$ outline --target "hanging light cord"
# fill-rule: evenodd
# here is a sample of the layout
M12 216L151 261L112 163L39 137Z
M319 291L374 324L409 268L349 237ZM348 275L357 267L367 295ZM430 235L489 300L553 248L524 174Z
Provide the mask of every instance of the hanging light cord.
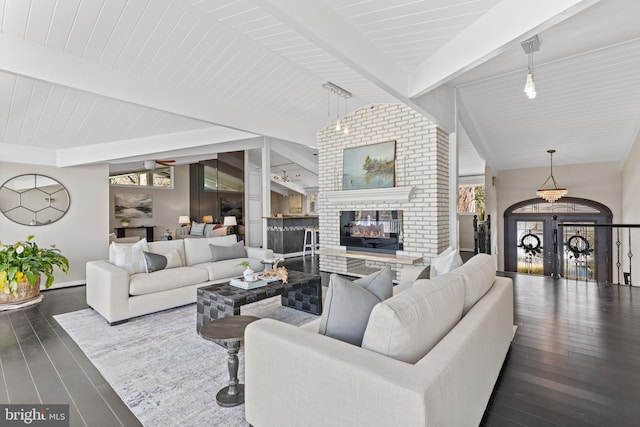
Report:
M327 124L331 122L330 109L330 93L331 92L327 91L327 111L328 119Z
M554 190L559 188L557 183L553 175L553 153L550 149L549 151L550 155L550 176L548 177L540 188L543 189L550 179L552 180L554 186Z
M341 129L339 113L339 97L337 93L336 96L336 120L337 118L336 125L336 131L342 130Z

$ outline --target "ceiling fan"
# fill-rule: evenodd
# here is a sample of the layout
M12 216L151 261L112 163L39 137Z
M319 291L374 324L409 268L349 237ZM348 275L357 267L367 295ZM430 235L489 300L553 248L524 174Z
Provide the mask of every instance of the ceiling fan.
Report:
M174 166L175 160L145 160L144 163L144 168L147 170L152 170L159 166L157 165L164 166Z

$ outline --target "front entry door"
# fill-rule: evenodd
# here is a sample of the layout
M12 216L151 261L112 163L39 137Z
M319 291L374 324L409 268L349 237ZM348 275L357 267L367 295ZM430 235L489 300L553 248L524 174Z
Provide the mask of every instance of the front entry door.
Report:
M603 227L595 228L591 224L611 224L611 215L609 209L596 202L580 199L563 198L563 203L548 204L537 200L528 200L512 206L505 211L505 271L537 275L551 276L556 274L562 277L579 280L595 280L602 283L611 283L611 229ZM566 223L575 225L555 227ZM586 244L589 251L581 251Z
M545 230L550 229L545 224L545 220L516 220L517 235L516 246L513 252L517 254L517 258L515 267L515 271L521 273L539 275L551 275L551 254L547 254L549 247L547 243L549 240L545 234Z
M553 218L539 215L518 215L517 219L513 218L505 223L506 230L505 235L505 271L509 271L527 274L540 275L551 275L553 271Z

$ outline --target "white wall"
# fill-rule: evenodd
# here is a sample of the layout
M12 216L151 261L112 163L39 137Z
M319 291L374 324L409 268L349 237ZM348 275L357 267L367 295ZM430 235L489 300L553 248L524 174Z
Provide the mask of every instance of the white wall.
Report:
M115 193L137 193L152 194L152 218L132 218L129 227L142 226L155 226L154 233L154 240L160 239L166 229L173 231L179 227L178 220L179 215L189 215L189 165L174 166L174 189L128 187L124 186L111 186L108 191L109 197L107 201L109 212L109 225L102 231L107 234L114 231L114 227L121 227L120 219L115 218L114 197ZM145 229L127 231L127 236L139 235L144 237Z
M4 244L24 240L29 235L34 235L36 243L40 246L47 246L54 244L70 261L70 275L59 272L55 273L54 287L85 284L85 263L90 260L105 259L108 253L108 235L106 231L109 225L108 180L108 165L97 165L62 168L24 164L0 162L0 184L16 175L36 173L46 175L58 181L66 187L70 195L70 209L61 219L51 224L42 226L23 226L9 220L4 215L0 215L0 239Z
M622 218L621 222L625 224L640 224L640 199L638 196L638 188L640 188L640 157L640 134L636 140L623 166L622 175L621 203L622 209ZM632 273L632 284L637 286L640 285L640 257L636 255L632 259L631 271ZM631 234L632 242L636 242L636 247L640 246L640 229L634 229ZM625 256L623 266L624 271L629 271L628 262ZM623 254L628 252L626 241ZM632 252L640 252L632 247Z
M597 163L562 166L554 166L554 176L560 186L568 189L568 196L594 200L607 206L613 212L613 223L620 222L622 218L621 177L620 166L618 162ZM534 168L499 171L497 178L497 215L492 215L492 232L497 236L498 250L498 267L501 271L504 267L504 225L503 216L506 209L517 202L537 198L536 191L549 175L549 167Z

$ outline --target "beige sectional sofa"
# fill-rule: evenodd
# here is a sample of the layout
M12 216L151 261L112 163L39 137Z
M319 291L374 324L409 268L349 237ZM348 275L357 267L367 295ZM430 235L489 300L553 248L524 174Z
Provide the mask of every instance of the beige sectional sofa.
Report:
M112 264L114 257L114 246L110 247L110 261L91 261L86 264L86 288L87 304L98 312L111 324L118 323L134 317L196 302L197 288L208 285L223 282L235 277L241 277L244 268L237 264L247 260L254 271L262 271L264 266L260 261L273 257L273 251L266 249L245 247L247 257L239 257L214 261L210 245L230 248L237 243L235 235L195 239L181 239L146 243L146 252L162 255L178 252L181 266L162 269L158 271L130 274L125 268Z
M377 304L370 315L361 348L318 333L319 320L300 328L270 319L262 319L248 326L245 335L245 384L247 421L255 427L318 426L478 426L510 345L513 333L513 292L511 278L496 277L494 261L487 255L478 255L454 271L428 280L422 279L396 286L392 297Z

